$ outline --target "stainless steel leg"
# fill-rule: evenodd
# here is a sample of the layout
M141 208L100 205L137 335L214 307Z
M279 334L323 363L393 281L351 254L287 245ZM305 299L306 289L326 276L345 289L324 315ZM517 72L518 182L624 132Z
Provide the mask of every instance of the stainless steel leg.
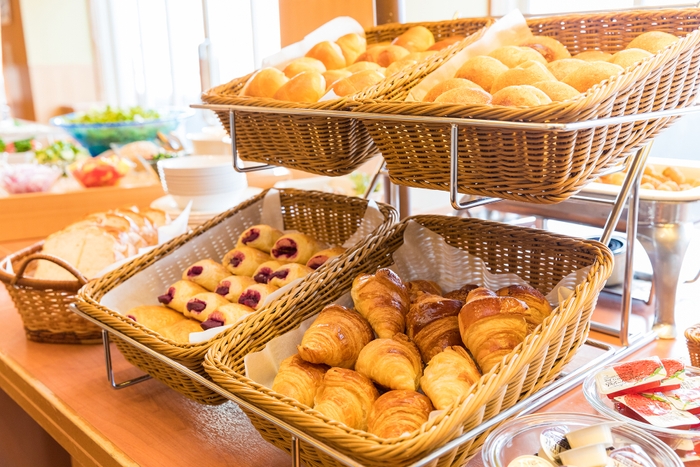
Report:
M119 383L116 382L113 372L111 354L109 332L103 329L102 334L105 356L107 374L107 378L111 385L115 389L122 389L152 378L147 374L136 378Z

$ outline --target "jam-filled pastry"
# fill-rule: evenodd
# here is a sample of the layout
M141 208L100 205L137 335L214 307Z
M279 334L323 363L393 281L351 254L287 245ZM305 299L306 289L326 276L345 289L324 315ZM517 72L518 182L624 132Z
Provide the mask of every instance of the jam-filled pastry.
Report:
M338 246L322 250L315 254L307 261L306 266L307 266L314 270L316 269L326 262L331 259L339 256L345 252L346 248Z
M466 284L458 289L448 292L443 296L446 298L460 300L462 303L466 302L467 297L470 292L479 287L474 284Z
M135 307L127 311L126 316L131 319L154 331L159 332L159 330L182 320L186 319L183 314L163 306L145 305Z
M220 295L213 292L204 292L206 293L197 294L188 301L186 307L185 316L194 318L201 322L205 320L210 313L220 306L231 303Z
M367 417L372 405L379 395L378 391L369 379L363 375L353 370L342 368L331 368L325 374L321 386L316 395L314 409L331 419L343 423L350 428L367 431Z
M527 304L529 308L525 318L528 324L528 332L532 332L547 317L553 312L552 307L543 294L536 289L528 285L518 285L504 287L496 291L498 296L509 296L518 299Z
M208 292L205 288L189 280L180 280L171 285L164 294L158 297L158 301L162 304L184 314L187 312L186 307L188 301L197 294Z
M217 327L227 325L234 324L245 317L254 312L254 310L247 306L236 303L229 303L220 306L206 316L201 325L204 330L209 329L213 327Z
M429 294L441 296L442 294L442 290L438 284L434 281L422 280L416 280L408 282L405 284L409 292L410 298L411 303L415 302L421 294Z
M238 300L238 303L244 305L248 306L256 310L264 303L267 297L278 289L278 287L268 284L264 284L256 283L246 288L242 293Z
M284 263L273 260L262 263L258 268L257 268L253 275L254 282L260 283L267 284L273 272L286 263Z
M278 239L271 251L271 255L273 259L284 262L293 262L302 264L306 264L313 255L329 247L323 242L317 240L312 236L297 232L285 234Z
M294 399L307 406L313 408L315 395L323 380L323 376L329 368L327 365L309 363L304 360L297 354L287 358L281 362L278 372L273 382L272 390L281 394Z
M200 285L209 291L215 291L217 286L222 279L230 275L227 269L220 264L210 259L205 259L196 262L190 266L183 272L182 279L185 280L189 280Z
M181 344L190 344L189 337L190 333L201 332L202 330L201 323L196 320L188 318L172 325L164 328L159 331L162 336L175 342Z
M297 263L289 263L279 267L278 269L274 271L270 277L269 284L279 287L285 286L296 280L304 277L314 271L310 267Z
M365 317L379 338L391 338L397 333L403 333L405 328L405 316L409 310L410 302L409 292L401 280L392 270L384 268L371 275L362 274L356 277L352 283L351 294L356 310Z
M428 397L415 391L409 390L391 390L380 396L374 403L368 415L368 431L382 438L393 438L398 437L405 433L411 433L421 427L429 418L429 414L433 410L433 406Z
M482 377L476 365L465 349L461 347L449 347L435 356L428 364L420 381L421 389L430 399L436 409L441 410L448 408L455 402L467 396L471 387Z
M353 368L361 351L374 337L372 330L368 322L358 312L339 305L333 304L325 307L319 314L311 326L307 329L302 338L301 344L296 347L302 358L308 362L346 368Z
M245 246L254 248L269 253L277 240L285 234L283 232L268 225L261 224L252 226L245 230L238 238L237 246Z
M354 366L356 371L363 374L378 384L389 389L417 390L422 371L422 363L418 348L403 334L398 333L389 339L384 338L376 339L368 343L361 351Z
M252 277L258 267L265 262L272 259L267 253L251 247L242 246L233 249L224 255L222 262L230 274L248 276Z
M215 292L231 302L237 303L240 296L247 287L256 283L256 282L253 278L246 276L242 276L230 275L222 280L216 287Z

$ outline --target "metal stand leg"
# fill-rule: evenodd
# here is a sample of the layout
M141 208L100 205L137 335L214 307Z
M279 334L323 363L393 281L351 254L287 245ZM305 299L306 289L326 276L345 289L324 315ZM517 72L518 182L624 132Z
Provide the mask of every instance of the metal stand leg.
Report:
M364 194L364 199L369 199L371 194L376 188L378 183L381 176L384 172L387 164L383 162L377 171L373 176Z
M111 385L115 389L122 389L128 387L146 380L151 379L151 375L145 375L119 383L116 382L114 376L112 366L109 331L103 330L102 335L106 362L107 378Z
M236 140L235 118L235 114L233 110L229 110L229 116L230 132L232 153L233 159L233 167L236 172L242 173L251 172L275 168L276 166L270 164L266 164L258 165L246 168L238 165L238 156Z
M292 436L291 454L292 460L292 466L295 467L301 466L300 440L296 436Z

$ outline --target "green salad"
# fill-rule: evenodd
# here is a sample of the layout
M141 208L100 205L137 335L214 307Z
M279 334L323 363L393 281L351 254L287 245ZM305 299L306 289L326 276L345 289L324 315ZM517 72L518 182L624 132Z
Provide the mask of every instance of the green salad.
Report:
M77 124L101 124L153 120L158 120L161 116L157 111L143 108L139 106L124 108L112 107L108 105L103 109L94 109L77 115L69 119L67 119L68 123Z
M91 156L86 150L67 141L56 141L45 148L39 149L35 151L35 158L38 163L44 164L63 166L65 174L65 167L79 159L89 157Z

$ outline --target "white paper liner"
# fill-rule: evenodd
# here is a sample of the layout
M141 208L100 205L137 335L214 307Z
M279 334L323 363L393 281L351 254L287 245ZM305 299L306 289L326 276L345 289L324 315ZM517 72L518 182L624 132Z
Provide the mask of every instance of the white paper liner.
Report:
M404 101L409 102L421 102L428 91L441 82L454 77L458 69L470 58L481 55L487 55L502 46L519 44L529 39L533 36L520 10L514 10L498 20L486 30L482 37L462 50L440 67L427 76L419 83L411 89Z
M273 226L281 230L284 226L279 191L271 188L263 199L243 209L239 214L232 216L208 230L207 234L198 236L128 279L105 294L99 303L114 311L124 314L133 307L144 305L159 305L157 297L171 285L182 277L182 272L194 262L208 258L218 261L229 251L235 247L238 238L242 232L252 225L265 224ZM343 246L350 248L379 227L384 220L375 202L370 201L359 227ZM224 327L217 327L204 331L190 334L190 343L203 342L226 329ZM290 290L302 279L298 279L269 295L259 308L263 308ZM245 225L240 221L246 219Z

